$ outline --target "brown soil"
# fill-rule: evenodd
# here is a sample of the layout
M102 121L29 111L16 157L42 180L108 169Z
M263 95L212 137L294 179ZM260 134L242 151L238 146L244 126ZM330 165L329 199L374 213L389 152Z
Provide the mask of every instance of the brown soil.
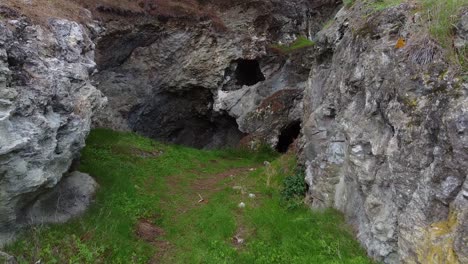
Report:
M138 222L136 230L137 235L142 239L148 242L154 242L158 241L160 237L164 236L165 233L163 229L153 224L148 220L147 219L143 219Z
M136 148L131 148L132 153L137 156L146 158L147 157L157 157L163 154L163 152L159 150L157 150L147 151Z
M209 197L216 192L222 189L222 186L218 186L220 182L230 177L234 177L248 172L253 168L249 167L243 167L241 168L235 168L216 174L206 176L199 170L194 169L190 171L199 177L190 183L188 189L193 191L191 196L187 197L187 202L185 206L178 208L180 209L179 214L184 214L192 208L205 204L209 202ZM157 226L149 219L141 219L136 226L136 234L143 240L154 245L157 250L157 252L150 262L151 264L159 263L163 259L164 255L170 248L169 243L162 238L165 234L163 229ZM181 176L168 177L169 190L173 193L170 195L180 195L179 191L181 187L182 180ZM240 227L238 231L238 238L247 237L250 232L242 227ZM237 238L233 237L233 244L237 247L241 247L242 245ZM211 163L219 163L215 160L210 160ZM200 194L204 198L201 202Z
M170 246L169 242L165 241L162 237L165 235L165 231L161 228L152 223L152 221L148 219L141 219L137 224L136 229L136 233L138 237L147 242L152 244L156 249L156 253L150 261L149 263L152 264L160 263L160 261L164 255L168 250Z
M191 23L198 23L201 21L211 21L215 29L223 31L226 29L215 8L211 3L201 4L196 0L94 0L60 0L56 1L44 0L31 0L29 3L22 0L2 0L0 6L4 5L13 8L26 16L36 23L43 25L47 25L50 18L61 18L79 22L83 24L87 24L92 20L108 21L115 20L120 20L132 23L141 20L154 19L165 22L172 20L178 20ZM83 9L85 8L91 11L92 17Z
M188 189L192 190L191 195L186 197L187 202L186 205L177 209L179 214L183 214L187 212L194 207L209 203L209 199L211 195L225 187L219 185L220 182L230 177L235 177L239 175L247 172L253 168L249 167L244 167L242 168L236 168L230 169L226 171L208 176L203 176L203 173L195 169L190 171L192 173L200 177L189 183ZM179 192L182 180L181 181L181 176L172 176L168 178L168 184L171 195L180 195ZM162 203L166 203L163 200Z
M218 186L221 181L230 177L234 177L238 175L246 172L250 170L250 166L246 168L234 168L211 176L206 178L198 179L191 184L191 188L196 192L203 192L209 194L211 194L215 192L220 190L222 187Z

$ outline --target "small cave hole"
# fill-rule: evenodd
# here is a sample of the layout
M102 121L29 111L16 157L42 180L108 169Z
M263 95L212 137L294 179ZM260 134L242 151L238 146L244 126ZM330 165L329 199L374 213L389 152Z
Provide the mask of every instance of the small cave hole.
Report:
M301 127L301 122L299 121L294 121L282 129L280 134L276 148L277 151L281 153L286 153L288 150L290 146L298 137L300 133Z
M257 60L244 60L242 59L237 61L237 66L235 72L235 77L237 81L237 85L244 85L251 86L257 84L257 83L265 80L265 77L261 71L259 63Z

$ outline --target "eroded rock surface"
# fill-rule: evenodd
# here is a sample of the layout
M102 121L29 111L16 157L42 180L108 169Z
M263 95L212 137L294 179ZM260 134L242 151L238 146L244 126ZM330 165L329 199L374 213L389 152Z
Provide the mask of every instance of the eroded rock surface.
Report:
M263 100L283 90L303 91L308 74L306 55L298 60L290 60L288 56L279 56L268 49L274 44L290 42L299 36L308 36L315 33L336 6L335 1L294 1L247 1L218 9L223 29L217 28L209 21L186 24L170 20L164 23L152 20L141 21L130 25L116 21L107 24L107 29L98 42L98 64L101 71L94 76L95 84L109 99L109 106L96 117L96 125L122 130L133 130L156 139L199 147L235 146L245 134L257 134L274 144L282 127L288 125L288 119L271 123L271 118L255 118L256 126L249 120L256 112L263 111L266 105L261 106ZM294 94L290 102L279 109L278 116L295 115L295 119L301 119L300 104L293 104L298 95ZM261 122L269 127L257 125ZM270 112L271 117L277 115Z
M19 16L17 12L2 7L2 18L0 22L0 237L0 241L5 242L20 225L19 220L24 214L23 209L30 205L38 195L45 192L56 185L70 166L73 159L77 158L90 128L92 114L104 101L99 91L89 83L89 74L95 69L94 56L94 44L87 35L85 29L77 23L58 19L51 19L48 28L33 24L26 18Z
M371 256L386 263L467 263L467 252L468 198L466 194L468 155L467 121L468 115L468 84L455 74L456 70L443 61L443 51L428 38L423 39L418 35L417 16L410 12L411 8L407 3L370 16L363 24L359 5L349 9L344 8L336 16L333 25L317 34L322 58L319 65L312 68L304 101L304 153L311 205L316 207L333 206L344 212L348 220L356 229L358 238ZM399 38L405 38L407 45L402 47L395 46ZM466 31L463 35L459 39L466 39Z
M218 20L170 17L103 7L97 11L124 17L104 22L104 27L88 25L90 33L99 37L92 42L81 24L64 20L50 19L50 29L33 24L11 11L0 20L0 233L5 234L19 226L20 219L45 219L39 208L47 208L47 197L56 197L57 191L38 197L57 184L82 146L89 130L91 115L104 102L95 85L109 98L109 105L94 117L95 125L120 130L132 130L159 140L205 148L235 145L240 141L253 147L257 139L286 152L290 143L297 137L309 187L308 200L313 207L333 206L343 212L356 231L359 240L371 256L386 263L468 263L468 98L468 84L459 69L449 64L443 49L431 38L423 34L417 7L403 4L380 11L369 11L367 4L359 1L352 7L343 8L327 23L340 1L302 1L256 0L252 1L220 1L220 7L214 4ZM285 54L273 49L276 44L289 44L301 35L316 40L316 46ZM465 10L456 28L452 47L457 50L467 49L468 14ZM97 51L96 64L94 60L94 44Z

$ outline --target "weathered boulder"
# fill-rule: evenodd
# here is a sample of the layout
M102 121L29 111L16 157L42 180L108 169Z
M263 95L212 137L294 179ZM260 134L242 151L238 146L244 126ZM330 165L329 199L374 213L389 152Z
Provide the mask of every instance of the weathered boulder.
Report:
M38 195L47 191L58 183L74 159L78 157L80 149L84 146L85 139L90 129L91 115L104 101L99 91L89 83L89 74L95 69L94 56L94 45L83 27L77 23L59 19L51 19L48 28L33 24L26 18L20 16L15 12L3 7L0 22L0 244L7 241L20 225L19 221L24 215L24 209L34 202Z
M371 256L386 263L467 263L467 253L468 197L466 193L468 150L467 124L468 110L468 83L459 77L458 70L445 62L443 50L432 40L419 34L420 29L409 5L403 4L371 15L363 22L360 5L342 9L336 16L333 24L319 33L317 38L320 51L319 64L313 67L309 79L304 101L304 158L306 165L306 179L310 187L308 193L311 204L316 207L333 206L344 212L348 220L356 228L358 238ZM406 39L406 45L396 45L401 38Z
M26 213L24 219L25 223L29 225L53 223L63 223L74 217L82 215L92 202L98 185L94 179L87 174L75 171L68 175L64 175L63 179L49 192L39 196L32 206L26 209Z

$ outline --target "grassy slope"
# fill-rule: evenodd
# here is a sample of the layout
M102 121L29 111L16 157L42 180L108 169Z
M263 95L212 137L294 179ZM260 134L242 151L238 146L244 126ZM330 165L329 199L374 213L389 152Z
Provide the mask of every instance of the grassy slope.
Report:
M157 263L370 263L365 254L343 223L342 216L333 210L314 212L302 206L290 211L280 205L280 189L285 175L290 174L296 162L291 156L276 157L270 152L253 153L232 150L204 151L177 146L163 145L148 139L131 134L118 133L106 130L92 131L82 155L81 170L95 176L101 186L94 205L84 217L63 225L34 228L25 232L20 240L5 250L19 257L20 263L32 263L40 259L45 263L146 263L150 261ZM143 219L162 231L158 233L159 237L151 237L145 241L135 233L136 228ZM236 245L232 239L237 234L247 241L244 245ZM272 167L266 168L262 165L263 160L273 160ZM240 210L236 205L242 201L246 203L246 208ZM257 194L255 200L248 197L248 192ZM242 186L245 192L231 188L234 186ZM201 194L206 202L197 203Z

